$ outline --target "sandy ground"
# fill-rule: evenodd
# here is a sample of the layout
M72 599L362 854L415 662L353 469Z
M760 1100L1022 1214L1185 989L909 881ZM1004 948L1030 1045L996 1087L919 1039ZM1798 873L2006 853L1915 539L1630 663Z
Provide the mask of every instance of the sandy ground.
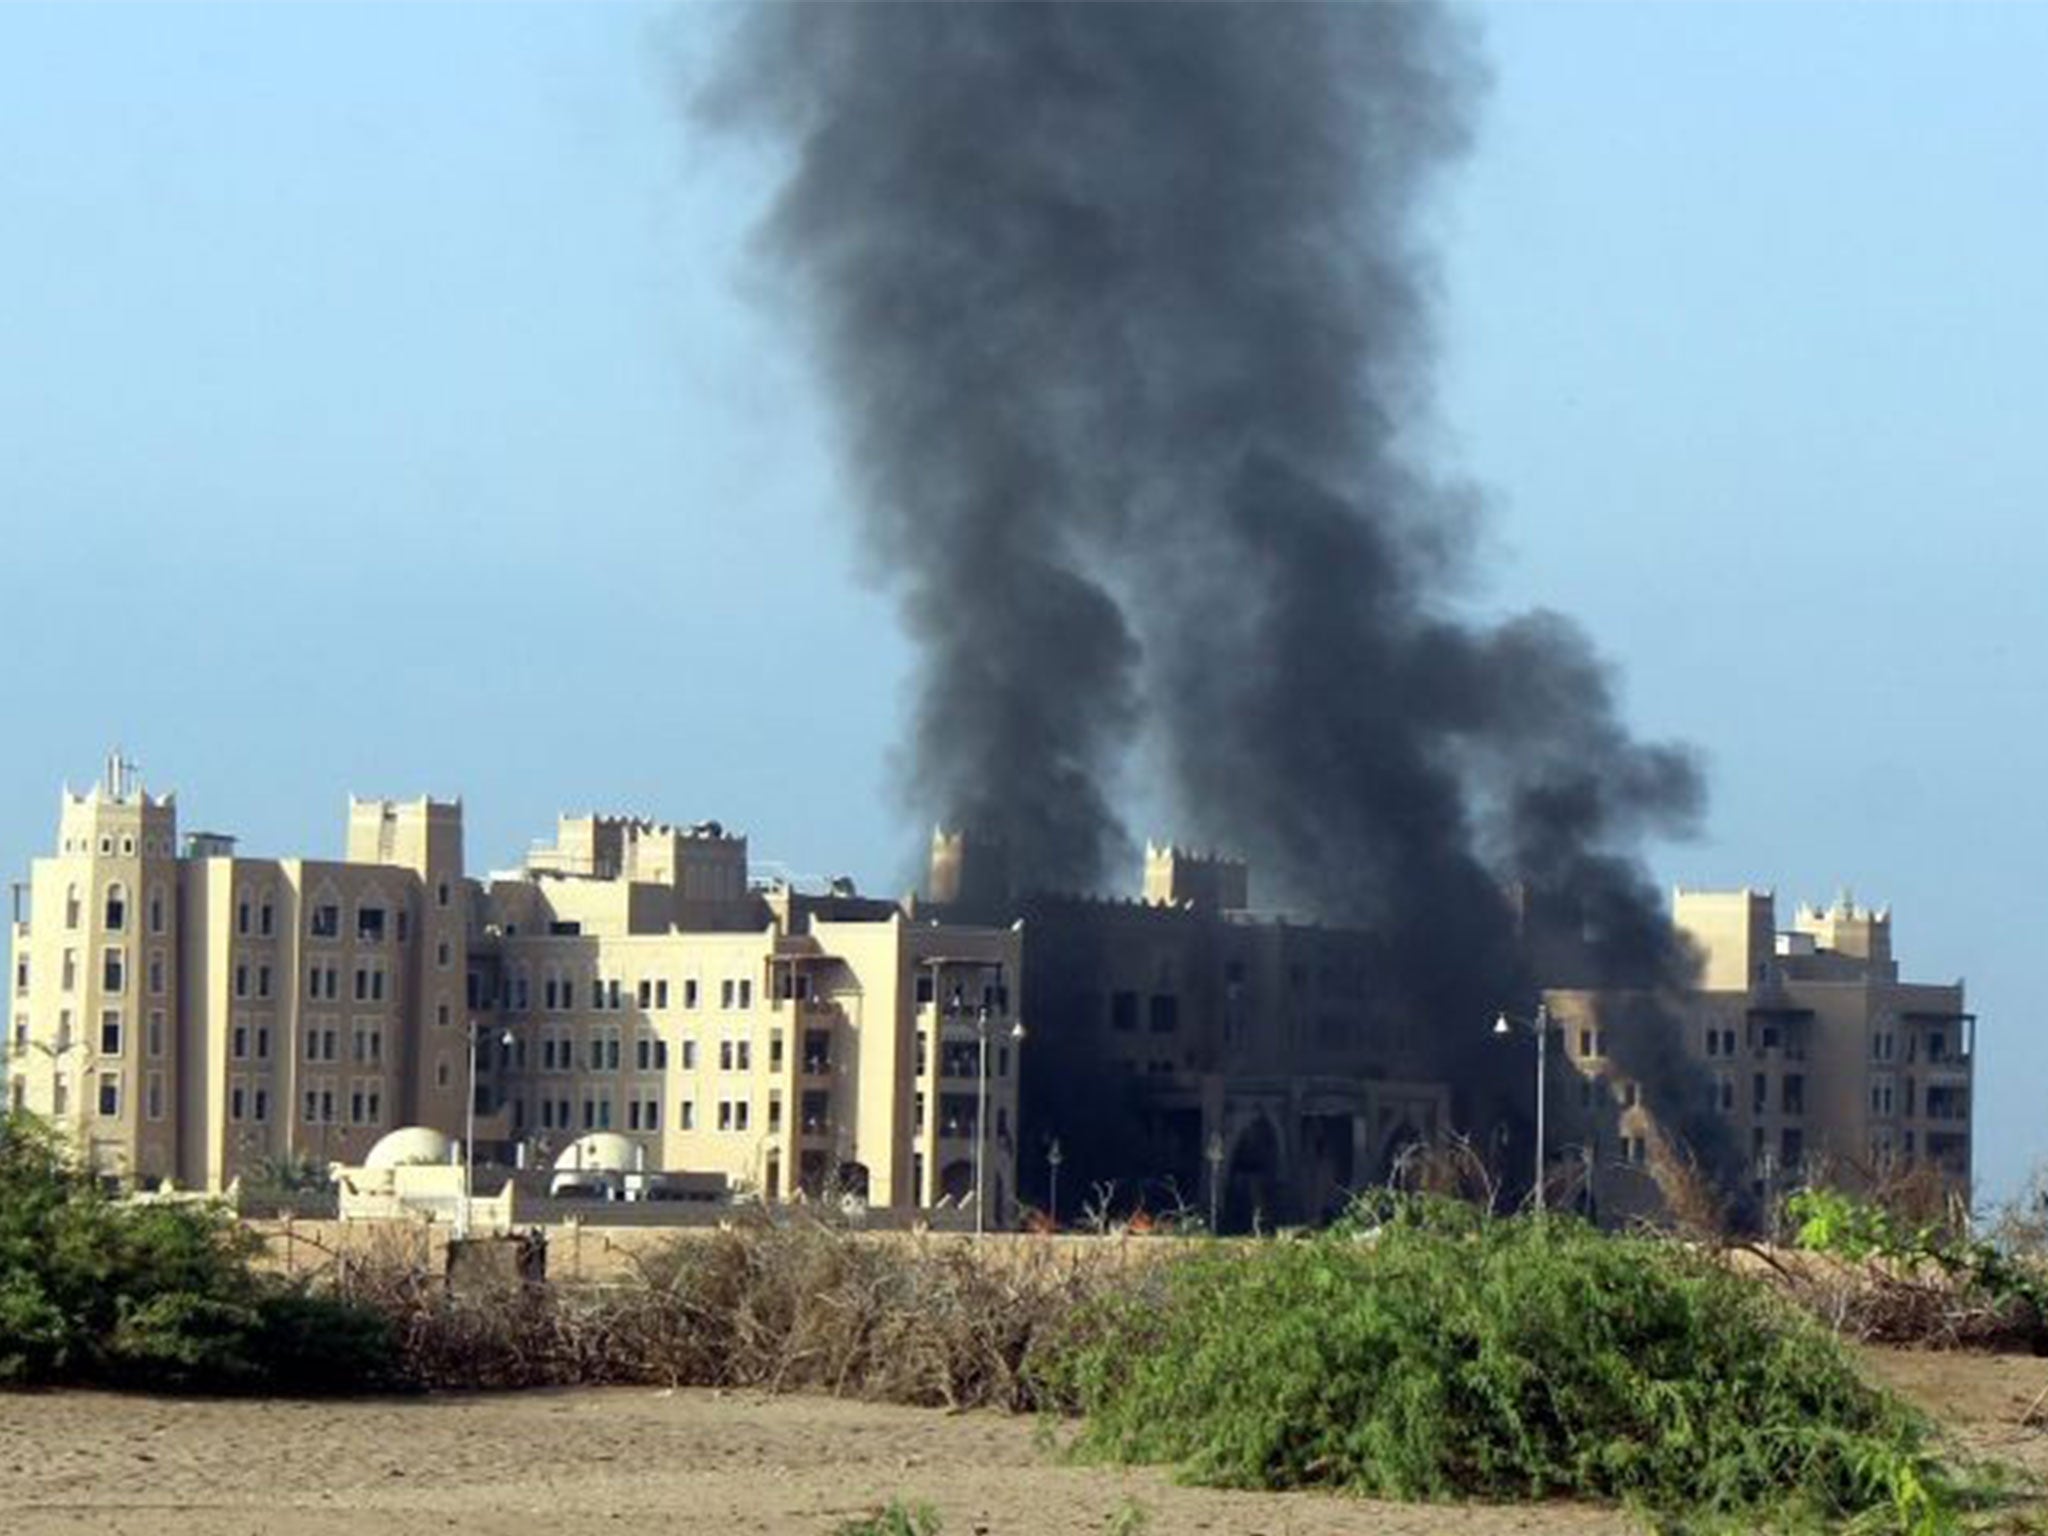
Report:
M346 1403L181 1401L88 1393L0 1396L0 1529L13 1536L92 1531L144 1536L232 1536L303 1532L318 1536L425 1536L429 1533L684 1531L825 1533L895 1496L934 1505L949 1536L1129 1531L1129 1508L1143 1509L1148 1536L1192 1531L1227 1536L1341 1533L1600 1533L1632 1529L1616 1512L1579 1506L1453 1507L1373 1504L1323 1495L1238 1494L1176 1487L1158 1471L1081 1468L1059 1460L1030 1421L987 1413L953 1415L810 1398L608 1389ZM2048 1433L2019 1422L2048 1382L2048 1360L1872 1354L1872 1369L1943 1416L1973 1445L2048 1472Z

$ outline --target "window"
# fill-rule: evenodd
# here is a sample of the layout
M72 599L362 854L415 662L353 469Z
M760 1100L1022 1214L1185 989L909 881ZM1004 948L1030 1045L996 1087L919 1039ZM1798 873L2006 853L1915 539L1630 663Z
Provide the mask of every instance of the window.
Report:
M78 887L74 884L67 887L65 902L65 930L76 930L79 926L82 915L82 907Z
M164 1117L164 1088L162 1072L152 1071L146 1077L146 1114L150 1121L161 1121Z
M1157 993L1150 996L1148 1008L1149 1031L1153 1033L1170 1033L1176 1031L1178 1024L1177 995L1169 993Z
M233 969L233 995L237 998L246 998L249 994L249 968L247 964L238 962Z
M781 1074L784 1064L784 1036L782 1030L778 1028L770 1031L769 1048L769 1069L771 1073ZM922 1041L922 1031L918 1038Z
M161 1057L164 1053L165 1013L161 1010L151 1010L147 1016L146 1031L146 1046L147 1054L152 1057Z
M123 1015L120 1009L103 1010L100 1035L99 1050L101 1055L119 1056L123 1052Z
M234 1023L231 1030L231 1060L247 1060L249 1044L249 1027L239 1017ZM317 1037L314 1032L309 1031L308 1035L310 1060L312 1043Z
M12 1046L14 1054L23 1054L27 1051L29 1042L30 1022L28 1014L16 1014L13 1023Z
M274 908L271 898L267 895L262 899L258 912L258 931L260 936L269 937L274 934Z
M386 913L383 907L365 903L357 907L356 936L359 942L380 943L384 941L386 930Z
M665 978L657 978L655 986L655 1006L657 1010L666 1010L669 1005L669 984Z
M830 1117L830 1098L827 1092L814 1090L803 1093L800 1102L800 1129L807 1133L822 1132L828 1128ZM974 1101L971 1095L964 1098L970 1120ZM942 1102L942 1116L945 1107Z
M653 988L651 979L643 978L638 981L636 991L636 1002L639 1009L646 1011L652 1007Z
M695 1010L699 1005L699 983L695 978L685 979L683 986L683 1005L686 1010Z
M436 955L436 962L438 967L444 969L451 964L451 947L446 940L437 942Z
M103 990L112 993L125 992L125 952L118 948L108 948L103 955L103 973L102 982Z
M258 1123L266 1123L269 1118L269 1094L267 1088L257 1087L253 1094L253 1119Z
M151 952L148 963L148 990L152 996L162 996L166 989L165 966L164 955L160 952Z
M752 1007L752 982L750 978L741 978L738 985L738 1005L742 1010Z
M252 905L248 897L244 896L238 901L236 911L236 932L238 936L247 936L251 931Z
M107 931L120 932L125 930L127 903L125 887L118 882L107 886L104 902L104 925Z
M694 1038L686 1037L681 1042L681 1066L684 1071L694 1071L697 1067L697 1043Z
M679 1102L679 1127L685 1131L695 1130L694 1101L686 1099Z
M269 1026L257 1026L255 1033L255 1053L258 1060L268 1060L270 1055L271 1032Z
M235 1123L244 1120L247 1104L247 1091L244 1083L238 1079L231 1082L228 1099L228 1118Z
M120 1111L120 1076L116 1073L100 1073L98 1080L97 1113L102 1118L118 1118Z
M262 964L257 967L257 995L259 999L268 999L272 992L272 968L266 964Z
M1120 1032L1136 1031L1138 1016L1138 994L1130 991L1118 991L1111 995L1111 1027Z
M310 935L315 938L338 939L340 932L340 910L337 904L325 903L313 906L310 916Z
M828 1029L811 1029L804 1032L804 1057L802 1069L807 1075L829 1072L831 1064L831 1035Z
M76 990L77 974L77 951L68 948L63 951L61 965L60 986L63 991L70 992ZM27 983L26 962L24 962L21 985L25 990Z
M164 933L165 923L164 898L161 890L154 888L150 892L148 904L148 929L151 934L158 935Z
M728 1039L719 1042L719 1071L732 1071L734 1064L734 1042Z
M435 1078L437 1088L444 1089L449 1087L451 1080L451 1067L446 1057L437 1058Z
M1803 1074L1792 1073L1785 1076L1781 1084L1782 1103L1784 1112L1789 1115L1804 1114L1803 1093Z
M743 1039L735 1042L735 1056L736 1070L743 1072L751 1071L751 1050L750 1041Z
M444 880L437 884L436 893L436 901L438 906L442 908L448 907L450 903L450 887L448 882Z
M721 982L721 1009L730 1010L734 1007L737 994L737 986L735 980L728 978Z

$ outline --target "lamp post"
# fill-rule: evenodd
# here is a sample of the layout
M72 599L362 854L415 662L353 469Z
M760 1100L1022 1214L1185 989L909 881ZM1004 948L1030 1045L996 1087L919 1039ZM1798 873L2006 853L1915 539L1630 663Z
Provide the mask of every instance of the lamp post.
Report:
M976 1025L978 1048L978 1077L974 1156L975 1230L977 1238L986 1234L985 1150L988 1137L987 1106L989 1074L988 1053L991 1011L984 1003L976 1012ZM1020 1021L1012 1025L1008 1033L1011 1041L1021 1041L1025 1034Z
M461 1200L458 1209L454 1235L459 1241L470 1236L474 1160L475 1114L478 1062L478 1044L481 1031L478 1021L471 1017L467 1026L468 1078L465 1111L464 1164ZM501 1045L510 1046L515 1038L507 1028L499 1037Z
M1547 1042L1551 1021L1546 1002L1539 1001L1534 1018L1522 1018L1503 1011L1498 1013L1492 1032L1497 1037L1509 1036L1517 1026L1534 1034L1537 1045L1533 1203L1539 1216L1545 1210L1545 1127Z
M1212 1132L1205 1149L1205 1158L1209 1166L1209 1230L1212 1236L1218 1234L1220 1216L1221 1170L1225 1153L1223 1139L1219 1130Z
M1058 1207L1057 1203L1059 1172L1065 1157L1060 1142L1056 1136L1050 1143L1046 1155L1049 1172L1050 1193L1049 1200L1049 1222L1054 1233L1058 1231Z

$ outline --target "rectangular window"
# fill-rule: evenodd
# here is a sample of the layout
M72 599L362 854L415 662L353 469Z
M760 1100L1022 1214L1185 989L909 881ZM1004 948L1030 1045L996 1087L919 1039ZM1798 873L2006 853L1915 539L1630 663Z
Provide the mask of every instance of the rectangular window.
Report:
M229 1119L235 1123L244 1120L247 1099L246 1088L241 1081L237 1080L231 1083L229 1094Z
M258 929L261 936L268 937L274 934L274 910L271 902L266 898L260 907Z
M246 936L250 933L252 906L248 898L244 897L238 902L236 912L236 932L238 936Z
M735 1056L736 1060L736 1069L743 1072L751 1070L750 1053L750 1042L744 1039L736 1042Z
M446 969L450 964L452 956L451 946L444 940L437 943L436 960L438 968Z
M681 1100L679 1106L679 1124L681 1129L685 1131L691 1131L695 1129L694 1100Z
M125 952L118 948L107 948L103 955L103 990L117 994L125 991Z
M655 1008L659 1011L668 1009L669 999L668 983L666 979L657 979L655 986Z
M103 1010L99 1048L100 1054L116 1056L122 1054L123 1040L123 1015L119 1009Z
M164 956L159 952L151 953L148 965L148 983L149 991L152 996L162 996L166 989Z
M1138 995L1131 991L1118 991L1111 995L1111 1027L1120 1032L1130 1032L1136 1030L1138 1015Z
M258 1060L268 1060L270 1056L270 1046L271 1032L268 1026L258 1026L255 1031L255 1053Z
M359 905L357 912L356 936L359 942L381 943L384 939L386 928L386 912L381 906Z
M1178 1001L1176 993L1157 993L1150 996L1148 1007L1148 1020L1150 1033L1172 1033L1178 1029Z
M742 1010L752 1007L752 982L750 978L744 978L739 981L739 996L738 1005Z
M699 983L695 978L684 980L683 989L683 1005L686 1010L695 1010L699 1004Z
M118 1118L120 1111L120 1076L115 1073L101 1073L98 1080L97 1113L102 1118Z
M257 1087L253 1094L253 1119L258 1123L267 1123L269 1116L269 1096L267 1088Z
M332 939L340 936L340 908L334 904L321 904L311 908L309 930L311 937Z
M272 969L268 964L258 965L257 972L257 995L259 999L269 999L272 994Z
M697 1043L694 1038L686 1037L681 1042L682 1055L681 1060L681 1066L683 1071L695 1071L697 1067Z
M160 1057L164 1054L165 1034L165 1013L161 1010L151 1010L147 1016L146 1033L146 1047L148 1055L152 1057Z
M736 981L728 977L721 982L720 1005L723 1010L730 1010L734 1007L737 993Z
M719 1041L719 1071L729 1071L733 1069L734 1044L730 1039Z
M233 972L233 994L237 999L247 998L249 994L249 967L244 963L236 963Z
M249 1030L246 1023L238 1021L233 1024L231 1031L231 1060L247 1060L249 1044Z

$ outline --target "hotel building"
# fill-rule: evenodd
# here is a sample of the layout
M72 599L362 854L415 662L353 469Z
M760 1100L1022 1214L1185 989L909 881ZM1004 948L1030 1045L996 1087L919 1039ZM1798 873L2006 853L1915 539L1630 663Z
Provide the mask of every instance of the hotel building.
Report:
M89 792L63 795L56 848L16 890L7 1019L8 1100L67 1126L96 1170L126 1183L218 1189L282 1158L356 1164L389 1129L418 1124L461 1138L473 1107L479 1155L537 1161L593 1130L624 1134L647 1169L716 1173L770 1201L837 1188L898 1209L967 1203L974 1195L977 1130L991 1222L1013 1209L1023 965L1019 930L917 921L894 903L750 882L746 840L709 823L684 828L629 818L569 815L517 871L479 880L465 874L460 803L351 799L343 859L249 858L218 833L178 833L175 797L152 795L118 758Z

